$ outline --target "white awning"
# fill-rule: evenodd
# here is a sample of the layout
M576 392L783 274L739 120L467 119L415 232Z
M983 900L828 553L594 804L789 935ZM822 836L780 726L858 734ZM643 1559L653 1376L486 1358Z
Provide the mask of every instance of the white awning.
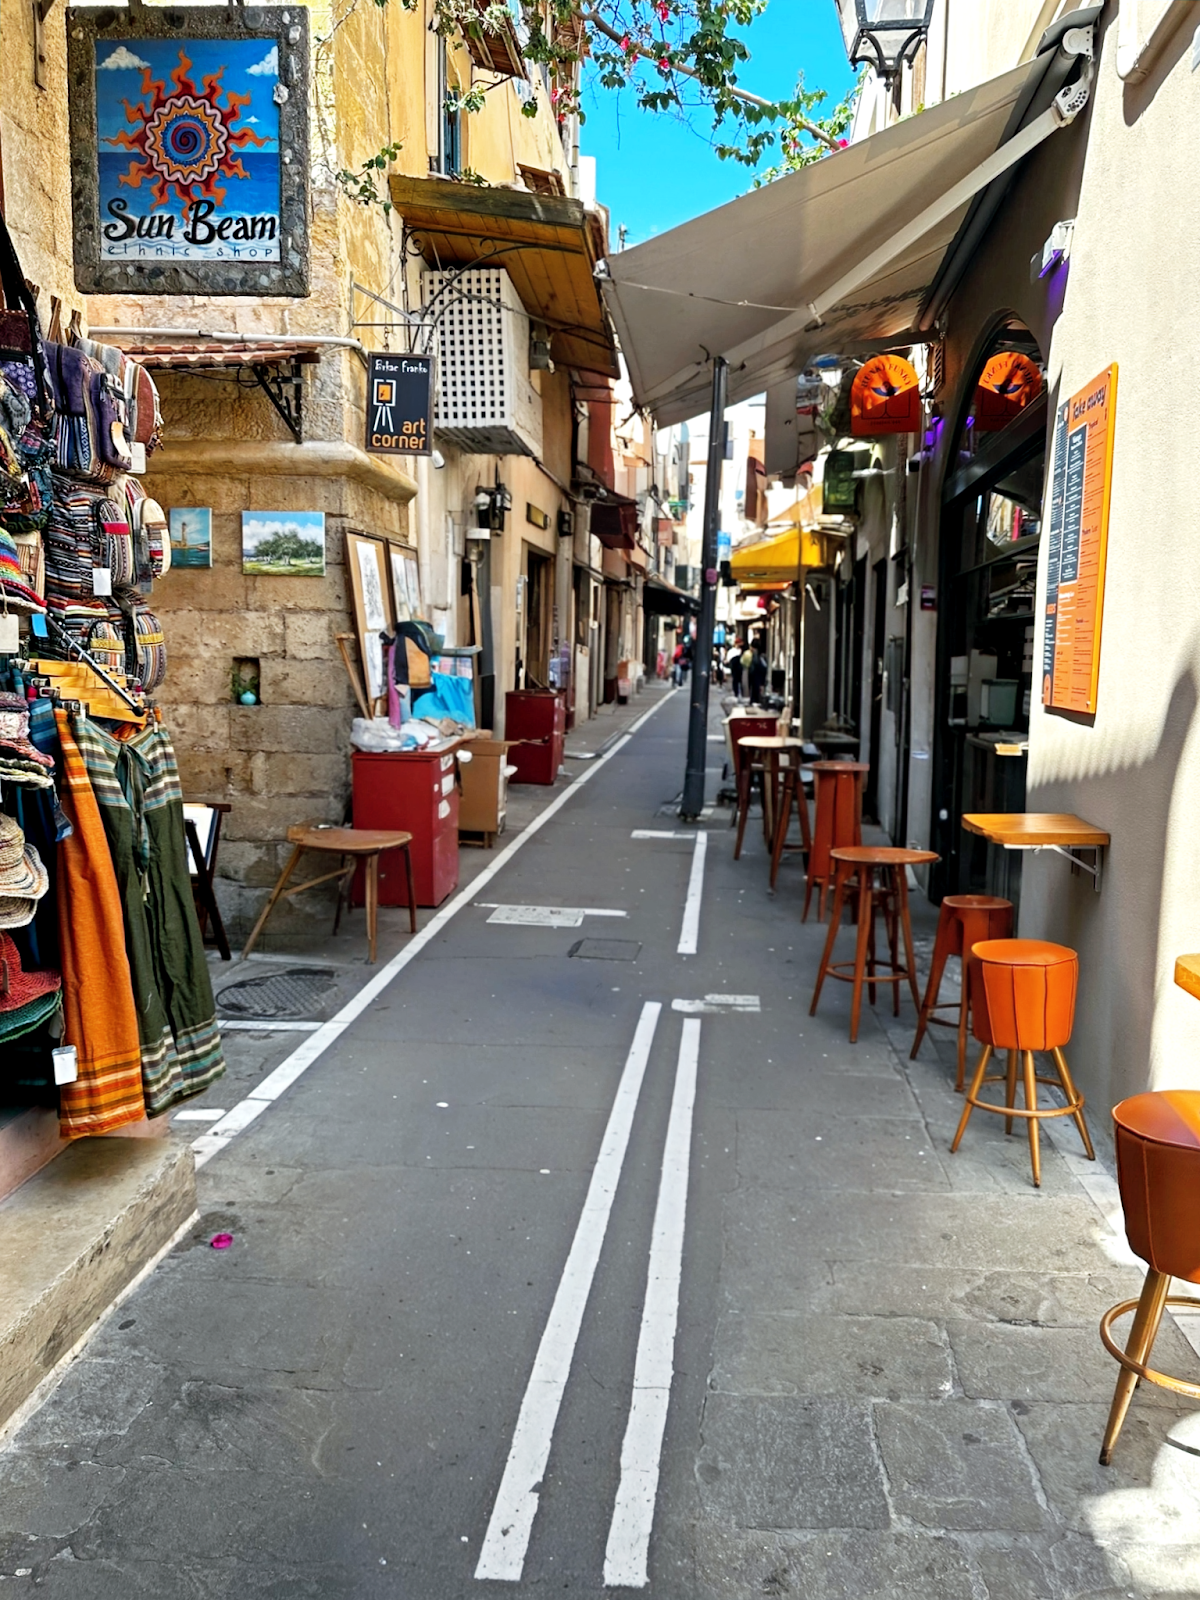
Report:
M600 274L638 401L664 425L698 415L708 409L712 355L729 360L730 404L795 375L819 353L863 353L915 331L915 323L950 248L982 191L1003 181L1020 159L1076 114L1087 99L1088 62L1083 83L1061 89L1078 56L1091 53L1090 23L1100 8L1090 7L1050 29L1036 58L1007 73L636 247L609 257Z

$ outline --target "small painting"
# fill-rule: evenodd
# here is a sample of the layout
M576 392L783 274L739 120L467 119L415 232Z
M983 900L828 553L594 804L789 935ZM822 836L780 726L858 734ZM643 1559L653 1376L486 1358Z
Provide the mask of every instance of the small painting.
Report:
M169 513L169 524L171 551L171 565L175 568L208 568L212 567L211 508L172 508Z
M249 511L242 514L243 571L249 575L304 577L325 576L325 513L309 511Z
M397 622L423 617L420 592L419 568L416 553L408 547L389 543L393 595L395 604Z

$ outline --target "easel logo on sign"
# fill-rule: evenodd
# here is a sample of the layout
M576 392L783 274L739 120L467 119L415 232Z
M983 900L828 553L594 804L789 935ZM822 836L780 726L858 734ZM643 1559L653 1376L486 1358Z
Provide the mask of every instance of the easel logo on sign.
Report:
M434 362L433 357L371 353L368 358L367 425L365 447L368 452L404 455L430 455L432 451L432 421L434 386Z

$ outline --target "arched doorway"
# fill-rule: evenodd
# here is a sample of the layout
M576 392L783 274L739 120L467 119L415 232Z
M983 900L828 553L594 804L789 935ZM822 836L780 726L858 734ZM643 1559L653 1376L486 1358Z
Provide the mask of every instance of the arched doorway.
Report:
M931 874L931 897L938 901L946 893L987 892L1019 900L1021 853L992 850L984 840L961 830L962 813L1021 811L1025 808L1026 757L1033 678L1034 608L1045 468L1047 402L1041 353L1033 336L1021 324L1003 319L982 342L960 395L941 502L939 553L939 612L935 713L932 845L942 858Z

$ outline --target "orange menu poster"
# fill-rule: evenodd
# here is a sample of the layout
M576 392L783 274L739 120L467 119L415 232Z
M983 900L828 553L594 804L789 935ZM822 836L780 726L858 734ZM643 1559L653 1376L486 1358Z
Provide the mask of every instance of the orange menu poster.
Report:
M1051 708L1087 713L1096 712L1113 454L1117 368L1115 363L1058 408L1055 423L1048 531L1048 567L1043 655L1043 703Z

